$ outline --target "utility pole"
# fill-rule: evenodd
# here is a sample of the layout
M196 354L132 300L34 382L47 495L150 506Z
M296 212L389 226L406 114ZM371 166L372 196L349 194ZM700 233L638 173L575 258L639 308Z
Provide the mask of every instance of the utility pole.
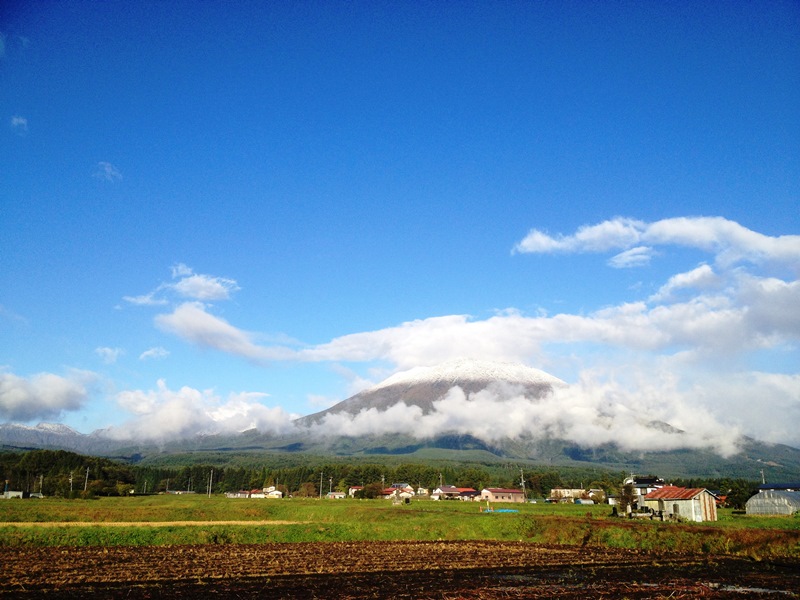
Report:
M525 483L523 470L524 469L520 468L520 472L521 480L520 479L523 495L523 499L526 499Z
M88 466L86 469L86 473L85 482L84 491L87 491L88 487L88 482L89 470L90 470Z
M330 477L329 480L329 493L332 493L332 477Z
M69 478L70 488L70 492L73 492L73 473L71 470Z
M207 494L209 498L211 497L211 493L213 482L213 469L211 469L208 487L208 492Z

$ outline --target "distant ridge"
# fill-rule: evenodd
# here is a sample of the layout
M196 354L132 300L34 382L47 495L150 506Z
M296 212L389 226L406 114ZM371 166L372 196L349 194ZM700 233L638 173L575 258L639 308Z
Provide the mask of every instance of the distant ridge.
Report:
M552 467L576 466L628 472L649 472L665 476L761 478L762 470L771 481L794 481L800 478L800 449L741 438L737 455L722 457L709 448L682 448L660 451L643 446L634 450L622 450L612 442L588 444L577 438L544 432L489 439L476 431L450 431L445 428L421 436L414 428L414 418L395 430L377 431L366 428L360 433L346 434L334 424L362 419L369 424L374 412L381 413L401 403L418 409L398 413L437 416L442 409L440 402L457 386L474 406L484 401L479 392L488 389L487 402L501 396L523 396L535 404L555 400L551 395L569 386L563 381L537 369L514 363L461 359L400 372L328 409L294 421L298 427L282 434L269 434L253 429L233 434L208 434L158 442L112 439L104 429L84 435L64 425L42 423L34 427L14 424L0 424L0 447L6 450L61 449L94 455L124 457L128 460L171 460L170 456L182 455L185 461L251 462L269 456L289 461L288 455L373 461L392 460L417 461L514 462ZM683 431L659 419L642 422L655 435L681 435ZM468 401L461 400L453 405L471 411ZM325 423L325 415L335 415L333 422ZM393 414L385 421L393 425ZM502 419L505 413L495 412Z
M467 395L498 385L515 386L521 388L528 397L540 398L550 393L556 388L567 387L565 382L543 371L520 364L463 358L447 361L435 366L418 367L394 374L382 382L347 399L326 410L298 419L296 423L303 426L310 426L322 422L326 415L344 413L355 415L364 410L373 409L384 411L400 402L421 407L423 414L429 414L433 409L433 403L443 397L454 387L459 387Z

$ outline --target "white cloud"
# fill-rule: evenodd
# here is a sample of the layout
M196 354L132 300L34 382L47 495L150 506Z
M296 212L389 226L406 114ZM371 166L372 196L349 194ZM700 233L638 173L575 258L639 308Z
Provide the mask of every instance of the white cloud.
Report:
M87 387L94 379L94 375L87 372L75 371L68 377L63 377L50 373L42 373L26 378L6 372L0 372L0 419L11 421L25 421L57 417L65 411L72 411L80 409L88 399Z
M177 293L184 297L203 301L224 300L229 298L231 293L239 289L234 280L216 277L210 277L206 275L193 275L182 277L182 279L171 286Z
M286 356L286 352L280 349L271 349L260 346L254 343L251 338L251 334L236 328L223 319L209 314L201 303L193 302L188 302L180 305L172 313L157 315L155 319L157 326L163 330L174 334L198 346L205 347L240 356L256 362L262 362L267 360Z
M97 163L94 175L95 178L111 182L119 181L124 178L118 168L109 162L102 161Z
M169 300L165 296L171 293L176 295L183 299L187 298L206 302L230 299L232 293L240 289L236 281L232 279L194 273L192 269L183 263L179 263L171 268L172 277L178 281L171 283L162 283L154 290L146 294L134 296L124 296L123 299L128 303L141 306L169 305Z
M168 304L167 300L163 298L158 298L155 296L155 292L150 292L152 293L136 296L124 296L123 299L128 303L141 306L155 306Z
M179 263L171 267L171 274L173 279L181 277L189 276L194 274L192 269L183 263Z
M566 439L584 447L613 444L625 451L658 451L682 448L706 448L728 457L738 452L739 430L723 423L676 389L670 378L648 382L632 391L614 381L604 381L587 372L576 385L556 390L544 398L528 398L522 389L509 385L493 386L468 396L457 386L434 403L433 411L425 415L420 407L399 403L383 411L368 409L356 414L327 414L320 424L310 429L319 436L331 431L352 436L372 434L405 433L421 439L448 433L469 434L491 443L505 439L536 440L546 437Z
M160 359L165 358L171 353L162 347L153 347L141 353L138 360Z
M28 131L28 122L27 118L17 115L13 115L10 122L11 127L14 131L20 135L25 135Z
M97 347L94 352L99 356L100 356L104 363L109 364L114 364L123 353L124 355L124 350L120 348Z
M704 291L718 288L721 284L721 278L714 273L713 269L709 266L704 264L688 272L675 275L671 277L666 284L661 287L657 293L650 298L651 301L660 301L671 298L676 291L683 290L699 290Z
M628 248L640 242L644 222L623 218L616 218L596 225L580 227L574 235L568 236L560 235L553 237L544 232L534 229L520 242L515 246L514 251L522 253L584 252L605 252L610 250Z
M211 390L199 390L186 386L176 390L169 389L164 380L159 380L155 390L133 390L120 392L115 399L122 409L134 414L135 418L122 425L108 429L105 434L115 439L130 439L163 442L191 437L200 434L218 434L235 433L254 428L266 433L280 433L289 431L294 427L291 422L297 416L288 413L279 407L268 407L262 403L268 394L252 392L232 393L225 400Z
M800 261L800 235L768 236L750 230L737 223L721 217L678 217L649 223L623 218L616 218L596 225L580 227L575 234L567 236L561 235L554 237L535 229L516 245L514 251L522 253L587 252L604 252L612 250L632 250L635 246L674 245L694 248L713 253L718 263L727 267L740 262L754 263L773 262L788 265L796 270Z
M627 268L643 266L649 264L654 253L653 249L645 246L638 246L622 252L609 259L608 264L615 268Z

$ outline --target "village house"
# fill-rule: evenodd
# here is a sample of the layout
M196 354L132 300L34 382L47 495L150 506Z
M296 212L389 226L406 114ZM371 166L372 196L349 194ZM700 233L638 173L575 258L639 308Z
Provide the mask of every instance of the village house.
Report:
M348 490L348 496L352 498L354 498L356 494L357 493L364 489L364 486L350 486Z
M414 487L407 483L403 482L401 483L394 483L390 486L392 490L393 489L398 489L404 492L410 493L412 495L416 494L415 493Z
M343 499L347 497L347 495L343 492L336 491L332 491L328 493L324 496L328 499Z
M279 491L273 486L261 489L245 490L240 490L236 492L228 492L225 494L227 498L239 498L262 499L267 498L274 499L283 497L283 492Z
M525 496L522 490L517 489L497 488L485 488L481 491L480 498L481 500L489 502L500 502L525 503Z
M586 490L582 488L563 488L560 487L556 488L551 488L548 500L555 503L572 503L581 498L588 497Z
M665 518L686 520L695 522L712 521L717 521L717 509L715 497L707 490L703 488L685 488L673 486L664 486L650 492L645 496L644 503L646 507Z
M459 491L459 499L463 501L469 501L480 500L480 492L472 488L457 488Z
M645 499L648 494L665 486L664 480L654 476L632 476L624 480L623 485L631 485L634 492L634 507L642 509L645 505Z
M446 485L442 485L434 490L430 497L434 500L444 500L459 499L460 494L459 488L454 486Z
M413 498L414 494L413 488L407 487L391 487L383 490L382 494L383 498L388 499L399 500L403 500Z

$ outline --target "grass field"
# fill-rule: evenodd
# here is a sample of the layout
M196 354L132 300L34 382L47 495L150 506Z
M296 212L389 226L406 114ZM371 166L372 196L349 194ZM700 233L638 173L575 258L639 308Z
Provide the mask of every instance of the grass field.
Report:
M530 504L512 506L520 512L484 514L479 503L419 501L398 505L385 500L239 499L194 495L164 496L112 497L87 500L41 499L0 501L0 546L128 546L206 544L243 544L277 542L489 540L518 541L691 553L746 555L756 559L775 557L800 557L800 518L755 518L723 510L717 523L682 524L627 520L610 517L610 506Z

